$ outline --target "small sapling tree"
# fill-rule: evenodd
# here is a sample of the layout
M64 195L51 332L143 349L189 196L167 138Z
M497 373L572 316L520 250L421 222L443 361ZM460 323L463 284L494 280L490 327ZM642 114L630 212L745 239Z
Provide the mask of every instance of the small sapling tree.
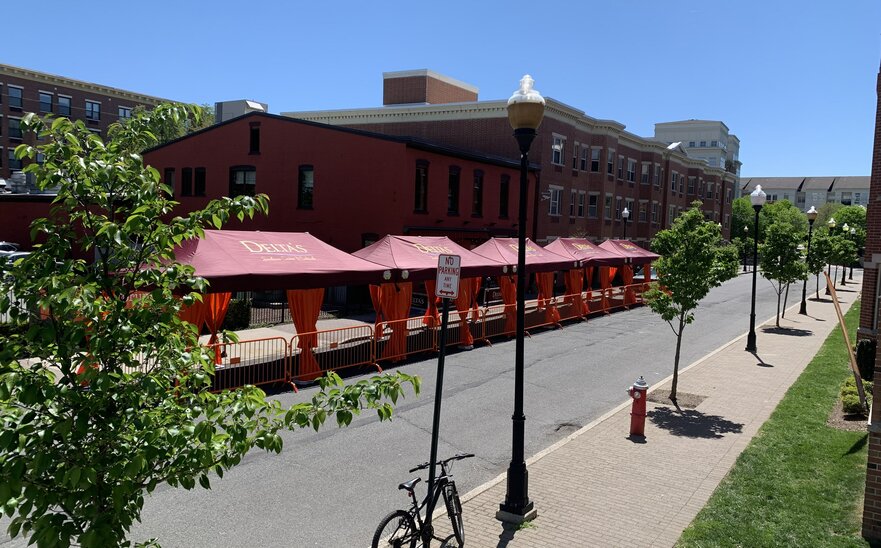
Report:
M738 264L738 254L735 246L723 245L721 241L721 230L718 224L705 220L700 208L701 202L695 201L691 208L676 219L671 228L658 233L653 241L652 249L662 256L655 263L659 279L645 295L645 299L652 310L660 315L671 327L676 337L676 349L674 357L674 368L670 399L677 406L678 371L682 338L685 327L694 321L694 310L711 289L736 276Z
M771 281L777 296L777 305L776 326L780 328L781 301L783 293L790 284L796 281L805 279L807 275L807 268L803 259L802 254L798 247L803 240L803 235L790 222L777 222L768 226L764 243L759 245L761 272L762 276Z

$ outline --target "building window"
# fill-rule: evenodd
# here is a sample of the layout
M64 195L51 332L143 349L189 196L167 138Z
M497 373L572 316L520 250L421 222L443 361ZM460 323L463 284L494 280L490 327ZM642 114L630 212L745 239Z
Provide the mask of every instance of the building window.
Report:
M673 221L675 217L676 211L676 206L672 205L668 206L668 213L667 226L672 226Z
M614 174L614 154L615 154L613 150L609 150L607 157L607 174L612 175Z
M249 140L249 154L260 154L260 123L253 123L250 125Z
M587 169L588 154L590 149L586 147L582 147L580 154L580 171L586 171Z
M563 188L551 186L550 189L550 194L549 215L554 216L561 216L561 211L562 189Z
M460 168L453 166L449 168L448 187L448 215L459 215L459 204Z
M66 96L59 95L57 98L57 114L64 116L70 116L71 112L71 98Z
M615 202L615 220L620 220L621 218L622 204L622 198L620 197L616 197Z
M840 201L843 205L848 206L852 204L852 193L850 192L842 192ZM788 199L786 195L784 195L784 199Z
M678 173L674 171L671 176L671 189L674 193L677 189L678 179Z
M314 167L311 165L299 165L298 190L298 209L314 209Z
M553 139L552 152L552 163L558 165L563 165L564 139L560 137L555 136Z
M474 172L472 194L472 216L479 217L483 215L483 191L484 173L480 170L475 170Z
M10 139L22 139L21 120L20 118L8 117L8 134Z
M696 177L692 176L691 175L688 179L687 194L691 195L695 193L695 191Z
M578 196L578 200L577 217L583 218L585 214L585 201L586 193L583 191L579 191Z
M8 86L9 106L11 108L18 109L22 109L22 98L23 92L22 88L13 86Z
M598 218L598 194L590 194L588 197L588 218Z
M196 167L195 169L195 173L194 196L206 196L206 169L203 167Z
M661 174L661 169L659 165L655 165L654 182L654 186L659 188L660 186Z
M132 114L132 107L127 107L119 106L118 109L118 118L121 120L125 120L131 118Z
M646 163L642 164L641 180L641 184L645 185L649 185L650 173L650 165Z
M233 197L241 195L254 196L256 187L256 168L253 166L235 166L230 168L230 185L229 196Z
M623 179L624 173L623 174L624 168L624 157L622 156L618 158L617 178L619 179Z
M175 187L175 168L165 168L164 170L163 183L169 188L170 194L173 198Z
M181 196L192 196L193 192L193 181L192 168L182 168Z
M45 92L39 92L40 112L43 113L52 113L53 94Z
M579 147L577 142L575 142L573 146L572 153L572 170L576 170L577 169L578 161L578 151Z
M689 145L687 145L691 148L694 148L696 144L696 142L694 141L689 141Z
M706 198L709 199L713 199L714 195L714 183L710 182L708 182L706 186ZM775 201L776 199L776 194L775 196Z
M572 190L570 194L570 200L569 217L575 217L575 210L577 199L577 190Z
M627 180L632 183L635 182L635 173L636 161L628 158L627 163Z
M100 103L87 100L85 103L86 119L90 121L100 121L100 113L101 107Z
M859 192L855 192L854 195L854 205L861 205L861 193ZM730 190L729 193L729 200L728 200L730 203Z
M707 144L707 142L705 141L700 141L700 147L705 148L706 148Z
M22 160L15 157L15 148L8 148L8 161L10 170L22 170Z
M651 215L651 222L656 225L659 224L660 205L656 202L652 202Z
M612 219L612 204L613 198L611 194L606 194L604 201L604 217L607 221Z
M595 149L591 149L591 169L590 167L591 172L599 172L600 163L601 149L597 148L593 148Z
M643 223L647 221L647 202L640 202L639 207L638 222Z
M509 199L510 177L507 175L502 175L500 184L499 207L499 218L508 218Z
M427 213L428 189L428 170L429 162L422 160L417 160L416 165L414 187L414 212Z

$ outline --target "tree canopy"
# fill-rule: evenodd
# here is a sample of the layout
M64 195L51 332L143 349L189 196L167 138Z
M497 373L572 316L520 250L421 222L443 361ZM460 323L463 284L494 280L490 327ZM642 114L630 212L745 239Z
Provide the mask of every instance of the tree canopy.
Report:
M776 325L780 328L780 318L782 294L788 285L796 281L805 279L807 270L802 253L798 248L802 241L802 234L785 219L781 219L768 227L765 240L759 247L761 270L762 276L771 281L777 295L777 308Z

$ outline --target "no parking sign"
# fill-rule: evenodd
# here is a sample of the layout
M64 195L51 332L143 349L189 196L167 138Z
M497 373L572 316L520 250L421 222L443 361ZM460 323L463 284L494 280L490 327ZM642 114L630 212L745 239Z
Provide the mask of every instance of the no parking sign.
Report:
M461 272L461 258L457 255L442 255L438 255L438 263L436 285L436 296L442 298L455 299L458 297L460 276Z

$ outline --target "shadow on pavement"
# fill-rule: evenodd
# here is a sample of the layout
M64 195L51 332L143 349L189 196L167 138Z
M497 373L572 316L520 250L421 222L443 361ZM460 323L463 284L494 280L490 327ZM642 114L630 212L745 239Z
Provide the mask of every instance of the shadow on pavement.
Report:
M763 327L762 330L763 333L775 334L793 336L810 336L814 333L810 330L794 328L778 327Z
M764 367L774 367L774 365L766 362L761 358L757 352L750 351L750 352L758 361L757 366Z
M504 548L508 546L510 542L514 540L514 536L516 532L521 529L517 525L506 523L501 523L502 528L502 532L499 536L499 541L496 548Z
M658 407L647 413L647 415L653 424L662 429L666 430L673 435L686 437L714 439L723 437L728 433L738 433L742 431L743 424L735 423L717 415L707 415L696 410L687 409L681 412L674 412L670 407Z
M868 432L861 437L861 438L857 440L845 454L848 455L856 453L860 451L867 444L868 440Z

